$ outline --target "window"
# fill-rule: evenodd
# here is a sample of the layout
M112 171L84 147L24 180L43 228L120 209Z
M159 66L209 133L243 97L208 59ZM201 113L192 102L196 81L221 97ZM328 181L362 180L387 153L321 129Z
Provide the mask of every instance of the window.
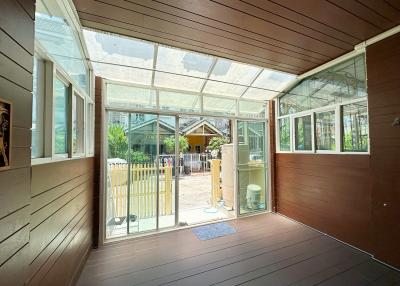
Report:
M278 120L279 128L279 147L280 151L290 151L290 119L291 118L287 117Z
M87 151L89 155L93 155L94 153L94 127L95 129L94 122L94 106L92 103L88 103L87 116L87 129L86 127L87 133Z
M324 112L316 113L315 118L315 126L316 148L318 150L326 150L335 151L336 147L335 140L335 111L328 111Z
M45 62L41 59L35 56L34 60L33 75L33 86L32 109L32 149L31 158L37 158L44 156L44 105L44 98L45 76Z
M368 123L367 106L367 102L361 102L342 106L343 137L343 152L368 152Z
M83 154L84 152L84 100L82 97L75 93L73 98L72 105L72 117L73 115L72 124L73 127L72 132L72 146L73 154Z
M312 151L312 128L311 115L306 115L308 116L299 117L295 118L295 123L294 121L295 129L295 148L296 150L307 151Z
M283 152L318 152L322 153L343 152L368 152L369 148L368 132L369 128L368 121L366 75L365 59L364 55L359 55L320 72L305 78L282 95L278 100L276 108L278 114L276 118L277 150Z
M67 121L68 114L67 110L68 102L68 86L61 81L60 79L56 78L54 82L54 136L55 140L54 151L55 154L64 154L68 153L68 138L67 125L68 119Z

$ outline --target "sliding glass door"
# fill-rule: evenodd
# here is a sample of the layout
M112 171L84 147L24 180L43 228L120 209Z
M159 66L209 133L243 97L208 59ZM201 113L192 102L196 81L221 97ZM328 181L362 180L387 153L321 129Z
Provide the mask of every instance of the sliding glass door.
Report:
M152 114L117 112L108 111L107 140L108 153L107 164L106 225L106 238L157 230L161 228L175 226L175 163L176 159L175 152L175 124L176 118L172 116L161 116Z
M266 146L266 123L263 121L243 121L237 120L237 174L238 196L239 214L241 215L266 210L267 202L267 169Z

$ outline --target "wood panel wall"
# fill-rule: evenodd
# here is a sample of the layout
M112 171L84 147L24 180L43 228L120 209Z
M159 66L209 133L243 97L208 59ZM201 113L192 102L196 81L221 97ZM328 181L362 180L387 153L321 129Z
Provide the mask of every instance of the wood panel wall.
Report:
M22 285L28 271L30 220L30 164L31 120L32 82L34 39L34 1L1 0L0 5L0 97L12 103L12 141L10 169L5 171L0 171L0 285Z
M370 141L370 155L276 154L276 178L277 206L278 212L310 226L370 253L378 259L396 267L400 269L400 249L397 244L400 239L400 178L399 174L400 164L400 127L392 127L395 117L400 117L400 35L397 34L367 48L368 103L369 111Z
M371 162L371 169L373 174L372 197L373 208L372 219L373 230L372 235L374 253L376 257L400 268L400 249L399 245L400 235L400 126L392 126L394 119L400 115L400 34L398 34L368 47L367 54L368 88L369 100L368 104L370 120Z
M94 158L83 158L32 166L31 208L30 251L31 249L30 271L27 281L27 285L68 285L78 277L91 247L92 243L92 221Z

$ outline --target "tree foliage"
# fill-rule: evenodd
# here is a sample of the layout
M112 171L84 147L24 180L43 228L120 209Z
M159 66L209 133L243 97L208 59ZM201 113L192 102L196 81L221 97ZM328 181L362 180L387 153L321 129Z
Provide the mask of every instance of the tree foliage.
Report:
M128 146L128 140L124 130L123 126L119 124L114 124L109 126L108 131L108 150L109 158L118 158L125 159Z
M209 146L208 144L207 148L212 151L213 150L218 150L216 151L221 152L221 146L229 143L229 139L225 137L220 137L215 136L217 137L212 137L209 142Z
M174 153L175 149L175 136L170 136L166 138L165 138L163 142L165 144L167 153L172 154L170 153ZM180 135L179 138L179 151L181 152L185 152L189 147L189 145L187 137L185 136Z

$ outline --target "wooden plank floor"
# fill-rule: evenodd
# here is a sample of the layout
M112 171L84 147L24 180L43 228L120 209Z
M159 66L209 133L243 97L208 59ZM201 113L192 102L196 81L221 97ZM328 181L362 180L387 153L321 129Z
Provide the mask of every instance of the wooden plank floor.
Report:
M236 230L235 234L206 241L199 241L190 229L181 230L128 240L107 245L91 253L77 285L139 285L143 286L156 285L182 285L186 286L205 285L325 285L400 285L400 273L389 268L375 261L368 255L277 214L265 214L229 221Z

